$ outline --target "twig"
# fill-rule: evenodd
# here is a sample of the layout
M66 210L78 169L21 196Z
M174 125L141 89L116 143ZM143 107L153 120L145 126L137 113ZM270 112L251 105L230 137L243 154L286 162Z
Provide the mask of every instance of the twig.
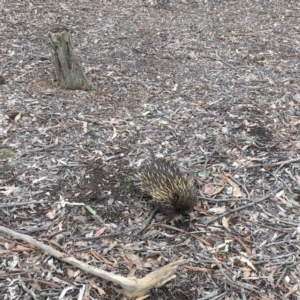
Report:
M141 227L140 230L139 230L134 234L139 234L141 232L150 224L154 216L158 210L158 207L156 207L152 212L150 215Z
M252 206L269 198L275 194L279 191L285 186L281 185L278 187L273 191L263 197L246 204L241 206L234 209L228 210L228 211L213 218L207 221L202 222L206 225L206 226L210 224L223 217L233 213L244 209L248 207Z
M58 231L52 234L43 236L43 238L51 239L55 237L55 236L64 232L69 231L67 229L63 229L63 230Z
M48 242L48 243L53 245L57 247L57 248L61 250L68 255L69 255L69 252L63 247L54 241L45 239L40 239L43 241Z
M51 144L41 148L35 148L31 150L29 150L19 154L19 157L22 157L29 154L37 152L50 151L68 151L78 149L75 147L67 147L53 148L57 146L56 144Z
M135 232L135 234L138 234L144 230L151 222L154 216L158 209L158 208L159 207L155 208L147 219L143 224L142 226L139 226L125 230L125 231L114 233L104 235L100 235L95 237L81 238L76 238L77 240L86 241L95 240L103 238L107 238L126 235L129 233L131 233Z
M33 299L37 299L37 297L33 291L32 291L28 288L26 286L20 275L18 275L18 279L19 283L24 290L26 292L30 294L33 298Z
M206 240L199 236L193 233L185 231L176 227L171 226L166 224L158 223L154 223L150 225L149 228L154 227L162 227L176 231L189 235L194 238L199 240L205 244L210 246L210 243L206 241Z
M245 293L245 289L243 287L240 289L241 291L242 300L247 300Z
M205 163L204 166L204 170L206 170L207 164L210 160L216 151L217 151L219 142L219 138L220 137L216 136L215 144L213 150L209 155L205 155L206 157Z
M162 45L159 47L163 48L170 44L171 41L173 37L173 35L170 35L169 39Z
M224 64L231 68L235 68L235 67L225 62L218 56L217 51L216 53L216 57L218 58L216 58L209 56L201 56L201 58L208 58L214 61L219 61Z
M81 116L80 116L77 118L81 121L85 121L91 123L92 123L103 126L104 127L108 127L108 125L103 122L100 121L92 118Z
M242 184L230 174L229 173L229 178L233 181L238 185L242 187L248 197L248 201L250 197L249 196L248 190L247 189L245 185L243 184Z
M218 265L219 269L223 275L232 285L237 286L241 288L244 288L253 292L255 292L259 294L262 292L257 290L254 287L254 286L248 284L242 283L237 282L232 280L224 271L221 264L219 262L215 257L213 257L216 264Z
M204 200L210 202L230 202L234 201L239 202L244 201L248 201L251 199L247 198L234 198L218 199L210 198L199 196L198 197L199 200Z
M31 278L23 278L23 281L37 283L49 286L55 288L60 288L61 286L52 282L47 281L45 280L41 280L34 278L35 279Z
M144 82L140 81L136 81L132 82L132 81L129 83L133 84L137 84L142 85L148 92L149 90L149 88Z
M272 163L260 164L256 164L248 166L247 167L247 168L260 167L265 167L282 166L290 163L299 162L300 160L300 158L294 158L296 159L292 159L278 162Z
M235 68L235 67L228 63L224 61L223 60L220 56L219 56L217 51L215 51L216 56L219 61L231 68Z
M167 117L168 114L166 113L162 114L154 114L138 115L132 115L131 118L146 118L144 117L151 118L163 118L172 123L177 124L177 122Z
M25 229L16 230L16 232L24 234L31 234L37 232L44 231L48 230L51 225L45 225L47 226L37 227L33 228Z
M242 241L237 237L235 237L235 241L236 239L243 247L249 256L249 258L252 254L251 250L247 247L243 241Z
M136 51L136 52L145 54L150 55L156 55L156 53L152 53L142 50L138 48L132 47L132 50Z
M47 203L50 201L40 200L42 201L37 201L21 202L22 203L18 202L8 203L4 204L0 204L0 208L5 208L9 207L22 206L32 204L42 204Z
M163 59L173 59L173 57L169 56L171 55L163 56L162 56L156 52L157 53L152 53L144 51L140 49L133 47L132 48L132 49L139 53L141 53L149 55L155 55L160 58Z
M177 124L177 122L176 122L171 119L165 116L169 115L167 113L165 114L157 114L149 115L149 114L145 116L142 117L155 118L157 118L155 117L160 118L158 117L163 118L172 123Z
M289 297L293 294L299 290L300 284L298 283L296 283L290 290L289 292L284 295L284 299L290 299Z
M300 180L296 179L291 173L292 172L289 172L286 168L285 171L293 181L294 181L299 185L300 184Z
M51 144L46 146L45 147L32 149L33 150L29 150L19 154L19 157L22 157L28 154L42 151L48 151L58 145L54 144Z
M285 275L288 268L287 267L285 268L284 269L281 274L277 281L276 282L275 286L278 287L278 286Z
M218 295L216 295L217 291L214 291L212 292L208 295L202 298L197 298L197 300L216 300L220 298L223 299L227 292L224 292Z

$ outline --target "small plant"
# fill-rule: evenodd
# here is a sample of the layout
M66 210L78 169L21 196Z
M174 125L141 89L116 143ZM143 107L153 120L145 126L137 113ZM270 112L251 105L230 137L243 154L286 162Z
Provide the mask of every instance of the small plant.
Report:
M228 157L228 155L226 151L224 150L225 151L220 151L219 153L221 157L226 158Z
M129 193L132 192L135 188L135 187L131 179L129 178L124 178L124 179L121 184L120 187L121 190L127 192L125 193Z
M15 157L15 152L9 149L2 149L0 153L1 156L6 159L10 159Z

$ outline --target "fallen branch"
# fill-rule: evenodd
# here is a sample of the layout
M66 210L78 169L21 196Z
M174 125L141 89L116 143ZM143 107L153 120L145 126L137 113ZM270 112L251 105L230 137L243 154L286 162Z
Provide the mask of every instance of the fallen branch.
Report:
M62 253L49 246L42 243L36 240L30 236L19 233L5 227L0 226L0 232L7 234L13 237L13 238L22 240L42 250L46 253L60 260L70 264L86 272L99 277L106 280L120 285L125 296L132 298L135 297L141 297L145 295L149 292L151 288L160 286L176 277L175 272L178 265L184 263L184 260L178 260L170 263L166 265L161 268L154 271L142 278L130 277L127 278L113 273L110 273L82 262L71 256L68 256L64 253Z

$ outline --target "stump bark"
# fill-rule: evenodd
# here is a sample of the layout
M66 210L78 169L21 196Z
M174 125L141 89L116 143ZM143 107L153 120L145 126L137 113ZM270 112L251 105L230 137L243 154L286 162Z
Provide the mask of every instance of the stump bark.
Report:
M77 56L73 48L73 44L71 36L69 32L65 31L57 37L55 42L50 32L49 37L50 44L52 51L53 62L58 82L61 87L74 90L74 89L78 89L91 90L91 83L87 78L80 64Z

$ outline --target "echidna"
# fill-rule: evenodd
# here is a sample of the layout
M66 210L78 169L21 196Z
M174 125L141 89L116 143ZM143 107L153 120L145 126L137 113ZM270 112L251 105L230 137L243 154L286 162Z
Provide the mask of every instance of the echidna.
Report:
M141 190L151 195L154 201L162 212L168 215L176 215L185 214L191 211L196 204L197 200L195 188L187 175L182 174L179 168L175 164L164 159L156 159L148 165L145 168L140 174L141 186Z

